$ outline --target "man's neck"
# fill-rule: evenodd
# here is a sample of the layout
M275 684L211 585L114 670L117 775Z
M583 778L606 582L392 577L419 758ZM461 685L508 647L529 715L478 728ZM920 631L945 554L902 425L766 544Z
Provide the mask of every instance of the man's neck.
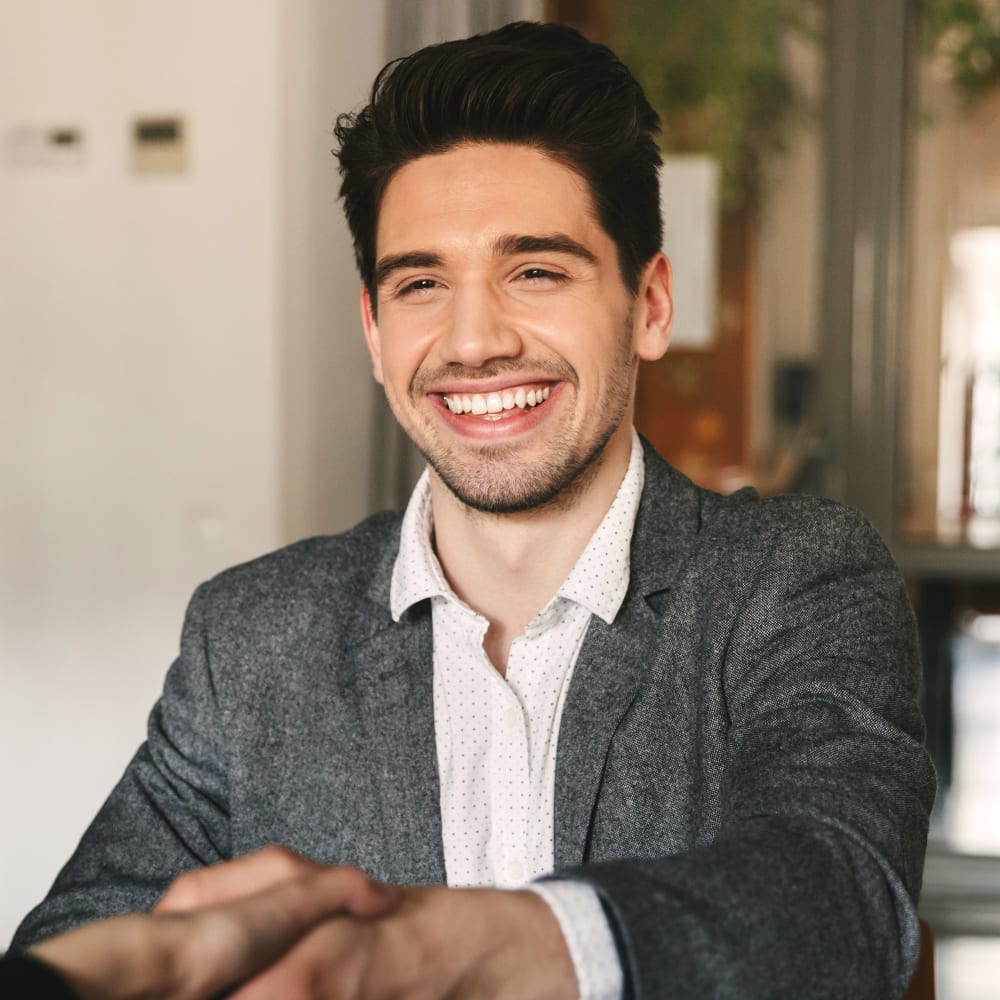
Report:
M609 450L590 483L565 505L554 504L540 509L502 516L475 511L460 502L432 471L430 485L434 517L436 554L452 589L467 604L490 621L484 647L494 666L505 675L510 645L536 614L548 603L568 575L613 502L628 467L630 446Z

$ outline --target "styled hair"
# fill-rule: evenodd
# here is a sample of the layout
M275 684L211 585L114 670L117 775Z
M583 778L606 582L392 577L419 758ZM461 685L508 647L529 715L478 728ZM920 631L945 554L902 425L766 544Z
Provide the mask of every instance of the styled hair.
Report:
M390 180L401 167L421 156L445 152L460 144L481 142L514 143L534 147L578 173L587 182L598 221L616 245L621 276L634 295L643 266L661 247L662 235L657 171L661 161L655 138L660 120L627 67L607 47L588 41L578 32L563 25L514 22L488 33L426 47L385 65L373 84L369 103L358 112L339 115L335 126L343 203L361 278L375 302L376 231L381 203Z

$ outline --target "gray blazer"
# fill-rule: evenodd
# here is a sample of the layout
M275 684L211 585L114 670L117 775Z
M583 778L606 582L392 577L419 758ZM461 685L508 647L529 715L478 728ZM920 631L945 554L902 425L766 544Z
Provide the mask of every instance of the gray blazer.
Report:
M589 881L601 896L618 942L631 993L642 998L884 998L902 994L919 948L915 910L934 786L916 701L920 673L913 620L896 567L874 531L857 513L827 501L802 496L763 500L747 490L728 498L697 488L646 446L646 482L634 536L629 594L613 625L592 619L566 701L557 757L554 844L557 873ZM196 591L185 622L180 652L150 718L148 736L44 902L27 917L14 940L15 949L73 924L112 912L150 907L175 873L278 842L321 860L358 864L379 878L406 884L445 881L433 717L431 615L426 601L393 624L387 595L401 520L395 513L375 515L344 535L305 541L222 574Z

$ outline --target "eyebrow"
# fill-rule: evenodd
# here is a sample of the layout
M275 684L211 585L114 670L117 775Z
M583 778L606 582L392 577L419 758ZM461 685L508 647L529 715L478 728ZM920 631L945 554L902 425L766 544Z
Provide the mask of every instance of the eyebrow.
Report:
M492 246L492 255L498 258L522 254L541 253L556 253L572 256L592 265L598 263L596 255L581 243L562 233L539 235L507 235L499 237ZM444 259L440 254L428 251L415 251L385 256L378 261L375 272L376 285L380 286L395 272L400 270L438 267L443 265Z
M572 256L590 264L599 263L596 255L581 243L562 233L555 233L543 235L514 235L502 236L494 243L493 252L495 256L500 257L520 254L541 253L558 253Z
M441 266L444 259L437 253L418 251L385 256L378 261L375 272L376 285L380 287L395 271L414 268L431 268Z

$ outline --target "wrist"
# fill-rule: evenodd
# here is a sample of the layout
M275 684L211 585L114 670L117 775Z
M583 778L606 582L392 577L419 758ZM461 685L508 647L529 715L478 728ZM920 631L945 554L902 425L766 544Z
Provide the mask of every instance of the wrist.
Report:
M471 952L473 959L466 968L460 995L471 998L496 997L525 1000L577 1000L579 993L574 966L563 934L549 905L537 893L526 890L453 890L452 895L469 893L469 926L474 929L476 936Z

